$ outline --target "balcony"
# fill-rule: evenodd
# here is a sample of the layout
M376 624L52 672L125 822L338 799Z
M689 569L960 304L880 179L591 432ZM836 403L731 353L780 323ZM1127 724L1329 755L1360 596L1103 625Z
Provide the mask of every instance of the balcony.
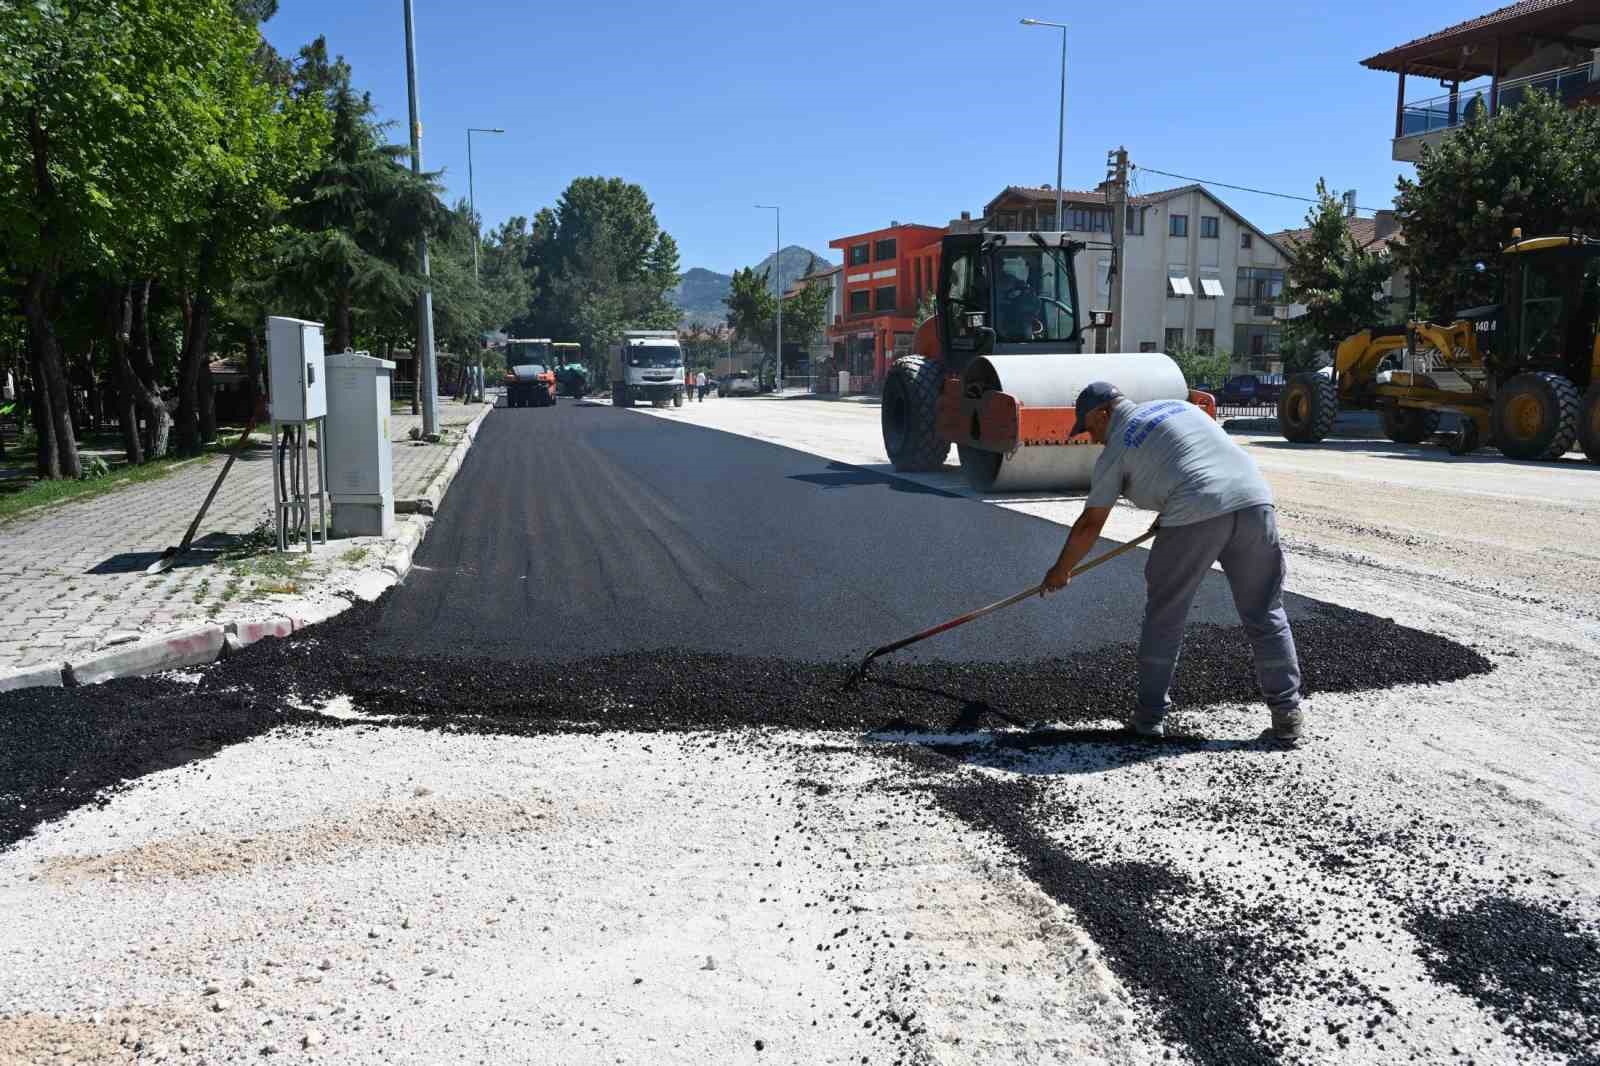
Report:
M1571 108L1600 96L1600 57L1592 62L1503 81L1497 86L1485 86L1404 104L1401 110L1398 135L1393 142L1392 159L1401 162L1417 162L1424 146L1437 144L1451 130L1463 124L1480 112L1493 113L1521 102L1533 90L1542 90Z

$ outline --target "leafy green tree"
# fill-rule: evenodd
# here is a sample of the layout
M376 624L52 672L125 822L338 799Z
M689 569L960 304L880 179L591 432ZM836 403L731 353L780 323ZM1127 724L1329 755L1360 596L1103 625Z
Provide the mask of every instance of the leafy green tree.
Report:
M1450 317L1457 308L1493 303L1502 299L1495 260L1517 226L1528 236L1576 231L1600 234L1600 110L1589 108L1568 109L1542 92L1529 92L1520 103L1492 117L1477 114L1448 137L1424 150L1414 179L1400 178L1395 214L1406 239L1396 249L1398 264L1411 271L1421 303L1435 309L1435 316ZM1488 263L1490 270L1477 271L1478 262Z
M1305 216L1310 232L1291 247L1293 259L1287 271L1285 301L1306 306L1306 313L1287 322L1285 338L1298 354L1331 351L1344 338L1360 330L1386 321L1389 298L1382 290L1394 273L1394 262L1386 252L1361 248L1351 234L1341 202L1329 192L1324 181L1317 181L1318 203Z
M532 296L528 308L511 323L517 333L575 339L590 353L602 353L628 328L675 329L680 315L668 296L679 280L678 249L672 237L661 229L643 188L618 178L586 177L571 181L554 209L542 209L533 220L524 263Z
M43 430L38 453L40 475L76 477L80 471L69 402L68 382L57 333L62 278L72 270L95 270L123 250L119 245L131 234L158 232L189 223L203 201L196 160L229 154L220 139L229 126L220 100L235 81L240 49L253 50L257 40L225 0L37 0L33 3L0 5L0 245L28 327Z
M757 345L770 354L775 344L775 327L777 300L769 280L770 268L758 272L755 268L743 268L735 271L731 280L729 292L723 299L727 309L727 325L733 332L736 340Z
M1226 353L1218 353L1208 346L1177 345L1164 352L1177 364L1189 386L1194 388L1201 384L1219 385L1229 375L1230 359Z

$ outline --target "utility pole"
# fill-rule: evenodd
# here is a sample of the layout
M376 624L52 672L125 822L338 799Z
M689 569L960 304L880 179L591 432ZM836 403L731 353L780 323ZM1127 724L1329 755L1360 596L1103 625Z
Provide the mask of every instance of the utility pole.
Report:
M1109 278L1112 321L1108 333L1108 348L1113 353L1122 351L1123 303L1123 266L1128 208L1128 192L1129 162L1126 147L1120 147L1107 154L1107 201L1111 211L1112 258Z
M473 230L473 249L474 283L475 291L480 287L479 264L479 247L481 243L481 229L475 207L475 185L472 149L472 134L476 132L480 133L503 134L505 130L498 128L467 128L467 140L469 171L469 210L471 214ZM464 396L476 395L480 403L482 399L482 381L483 365L482 352L484 342L480 334L476 356L476 390L471 386L465 391Z
M418 257L423 286L417 298L417 358L421 380L423 432L424 437L436 437L438 432L437 387L437 370L433 331L431 281L427 238L424 232L418 239ZM413 0L403 0L410 123L411 166L414 175L420 175L422 166L421 133L415 63Z
M783 280L781 266L781 206L758 205L757 209L770 209L775 211L775 242L774 269L777 275L776 352L776 366L775 393L781 396L783 385L782 321L783 305Z

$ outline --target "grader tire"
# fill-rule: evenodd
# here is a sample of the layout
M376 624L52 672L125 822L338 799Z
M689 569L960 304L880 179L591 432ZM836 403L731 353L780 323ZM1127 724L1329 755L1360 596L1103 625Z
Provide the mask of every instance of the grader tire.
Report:
M1279 400L1278 413L1281 432L1286 440L1297 443L1316 443L1322 441L1331 433L1337 413L1337 390L1332 378L1316 373L1299 373L1291 377Z
M950 443L939 438L936 425L938 402L944 374L942 365L919 356L908 356L897 359L884 382L881 410L881 426L886 452L895 470L905 472L926 472L941 469L948 455Z
M1579 442L1587 458L1593 463L1600 464L1600 380L1590 385L1584 397L1581 408L1579 424Z
M1574 384L1564 376L1549 372L1524 372L1513 377L1496 393L1492 417L1495 442L1506 457L1521 460L1558 460L1570 450L1578 436L1580 397Z

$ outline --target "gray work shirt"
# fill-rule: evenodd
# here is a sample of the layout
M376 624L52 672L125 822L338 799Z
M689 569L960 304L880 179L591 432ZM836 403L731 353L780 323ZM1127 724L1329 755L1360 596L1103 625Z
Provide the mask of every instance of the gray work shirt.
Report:
M1111 507L1121 495L1140 508L1158 512L1162 526L1191 525L1253 506L1273 504L1272 494L1254 462L1204 410L1186 401L1158 401L1137 405L1123 398L1114 405L1104 452L1096 464L1086 507Z

